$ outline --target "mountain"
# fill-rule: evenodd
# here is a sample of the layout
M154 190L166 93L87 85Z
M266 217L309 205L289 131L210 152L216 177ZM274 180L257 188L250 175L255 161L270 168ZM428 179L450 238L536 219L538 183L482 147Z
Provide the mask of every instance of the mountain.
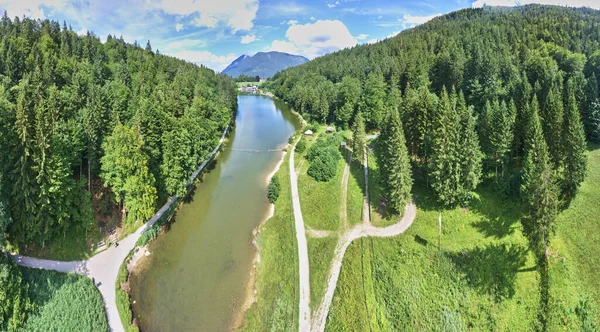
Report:
M257 53L253 56L243 55L232 62L222 73L234 77L241 75L254 76L258 76L262 78L269 78L279 71L302 64L309 61L308 59L302 56L273 51L271 52L261 52Z

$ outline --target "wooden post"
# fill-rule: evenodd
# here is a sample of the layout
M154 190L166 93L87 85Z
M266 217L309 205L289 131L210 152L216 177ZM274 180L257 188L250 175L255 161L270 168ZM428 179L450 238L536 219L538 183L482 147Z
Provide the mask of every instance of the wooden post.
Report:
M438 221L438 247L441 252L441 234L442 220L442 216L440 211Z

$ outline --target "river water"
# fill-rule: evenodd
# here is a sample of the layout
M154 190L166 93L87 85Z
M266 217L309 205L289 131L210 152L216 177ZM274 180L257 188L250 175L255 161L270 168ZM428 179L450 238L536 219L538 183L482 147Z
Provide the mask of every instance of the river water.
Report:
M202 182L197 185L191 201L182 205L174 217L175 221L168 231L158 237L149 247L150 255L141 260L130 278L131 292L134 314L142 331L228 331L239 315L246 296L256 250L252 242L252 232L267 216L269 205L266 197L267 177L282 157L282 152L269 152L270 149L280 149L286 145L288 137L301 125L285 104L262 96L238 96L238 112L235 128L223 152L219 155L215 169L205 175Z

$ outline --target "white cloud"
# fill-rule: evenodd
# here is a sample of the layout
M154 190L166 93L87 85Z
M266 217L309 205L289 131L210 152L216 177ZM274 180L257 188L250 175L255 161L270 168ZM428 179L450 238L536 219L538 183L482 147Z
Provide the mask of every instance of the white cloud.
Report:
M195 24L197 25L211 28L216 26L219 21L231 28L234 33L241 30L247 30L251 29L259 7L259 0L224 0L212 1L198 0L194 1L188 0L149 0L149 3L152 8L159 9L168 14L183 16L187 16L196 15Z
M333 8L339 5L340 4L339 1L334 2L336 3L329 3L326 5L330 8Z
M202 64L217 71L221 71L227 67L231 62L238 57L233 53L226 55L219 56L207 51L180 50L182 51L170 52L165 53L165 54L191 62L195 63L199 65Z
M183 24L179 23L178 22L175 26L176 31L178 32L182 30L183 30L184 26Z
M521 0L517 1L513 0L477 0L472 3L472 7L476 8L483 7L483 5L498 6L514 6L530 4L536 3L539 4L543 4L564 6L575 7L588 7L596 9L600 9L600 1L596 0L539 0L535 1L531 0Z
M408 14L404 14L402 18L400 20L405 28L410 27L428 22L429 21L434 18L442 15L440 12L436 14L425 16L415 16Z
M310 20L315 21L316 19L313 15L312 17L311 15Z
M202 12L204 13L200 13L193 21L193 24L198 27L203 27L212 28L216 27L219 21L218 19L214 17L210 14L206 13Z
M9 17L13 18L16 16L20 17L25 16L35 19L42 19L47 18L48 13L45 12L42 6L50 8L52 10L64 7L67 1L65 0L20 0L22 1L14 0L0 0L0 8L2 11L6 10Z
M394 31L394 32L390 34L385 38L391 38L399 34L401 31Z
M87 29L83 28L76 32L78 34L76 35L82 36L87 35L88 31Z
M373 44L378 42L380 40L376 39L371 39L366 42L368 44Z
M248 35L242 36L241 40L241 44L249 44L255 41L261 40L260 39L260 37L256 37L254 34L250 34Z
M181 40L177 40L170 42L163 46L163 50L167 52L173 52L181 50L205 45L205 42L202 41L197 39L179 39Z
M292 26L297 25L298 23L298 21L296 20L290 20L286 22L287 25Z
M287 40L276 40L272 42L271 49L277 51L296 54L301 54L309 58L313 58L342 49L342 48L351 47L357 44L357 39L351 35L347 28L341 21L335 20L319 20L314 23L309 23L302 25L294 25L289 27L286 33Z
M370 35L366 34L361 34L355 37L358 40L363 40L365 39Z

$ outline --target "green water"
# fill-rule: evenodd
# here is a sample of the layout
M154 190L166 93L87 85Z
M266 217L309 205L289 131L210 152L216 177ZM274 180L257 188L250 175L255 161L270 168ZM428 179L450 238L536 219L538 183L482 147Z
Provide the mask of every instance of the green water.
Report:
M298 121L283 103L265 97L253 96L238 96L239 110L235 127L225 151L218 156L216 168L205 175L202 182L197 185L192 200L180 208L170 229L149 246L151 254L142 261L130 278L134 315L142 331L226 331L231 329L235 317L239 316L246 293L256 249L252 243L252 232L267 215L269 206L266 197L266 179L282 156L282 152L266 152L265 150L281 148L287 144L288 137L299 127ZM263 150L263 152L242 152L235 149Z

